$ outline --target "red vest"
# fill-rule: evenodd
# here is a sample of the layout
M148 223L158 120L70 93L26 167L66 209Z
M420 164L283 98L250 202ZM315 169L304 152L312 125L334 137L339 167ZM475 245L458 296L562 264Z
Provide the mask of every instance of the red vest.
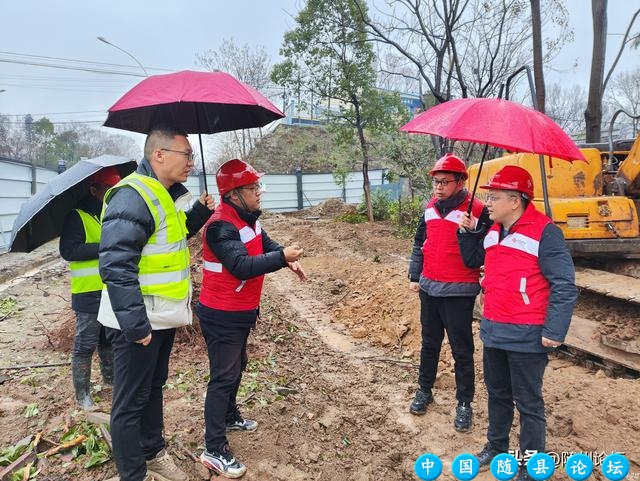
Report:
M482 281L482 286L484 293L484 317L492 321L513 324L526 324L543 325L545 321L550 291L549 283L543 275L538 264L539 243L544 229L552 220L537 211L533 204L529 204L520 219L514 224L506 237L499 242L500 225L495 223L484 238L485 258L485 275Z
M222 264L209 247L206 241L206 232L210 223L216 221L225 221L234 225L238 231L241 239L246 248L248 255L255 256L262 254L263 250L261 228L259 221L256 221L255 228L251 228L245 221L241 219L233 207L222 202L216 208L214 213L206 223L203 230L203 276L199 300L201 304L209 308L227 311L244 311L256 309L259 307L264 275L245 280L241 280L233 276Z
M463 203L443 218L435 207L436 198L431 199L425 209L424 217L426 229L426 240L422 247L423 259L423 265L422 276L434 281L445 282L459 282L478 283L480 269L467 268L463 262L460 252L456 233L461 218L466 212L472 195L469 194ZM484 205L478 199L473 199L472 216L477 220L481 215Z

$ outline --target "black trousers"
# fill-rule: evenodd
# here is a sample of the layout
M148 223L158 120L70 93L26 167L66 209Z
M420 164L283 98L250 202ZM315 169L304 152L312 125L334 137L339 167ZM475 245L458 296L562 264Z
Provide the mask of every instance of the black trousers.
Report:
M546 424L542 391L543 376L548 360L547 353L525 353L485 347L483 352L484 378L489 397L488 402L489 425L486 438L496 449L507 452L509 445L509 435L514 415L514 402L520 414L520 449L523 454L528 450L544 452L545 448Z
M248 361L246 347L251 327L236 327L207 322L201 319L200 324L203 335L207 345L210 369L210 379L208 383L205 404L205 442L207 451L220 450L228 441L226 435L226 419L232 415L236 408L236 398L244 370Z
M474 345L472 327L475 297L466 296L454 297L433 297L420 290L419 292L421 304L420 316L422 329L422 342L418 383L423 391L430 391L433 387L435 381L440 354L445 331L449 340L454 360L454 366L456 386L456 399L460 402L470 402L474 399L475 385L475 377L473 357L474 351Z
M154 458L165 446L163 435L163 388L168 376L169 359L175 336L175 329L153 330L151 343L147 346L127 341L120 330L106 328L107 337L112 344L114 355L114 382L111 417L110 421L113 446L113 454L121 481L142 481L146 475L146 461Z

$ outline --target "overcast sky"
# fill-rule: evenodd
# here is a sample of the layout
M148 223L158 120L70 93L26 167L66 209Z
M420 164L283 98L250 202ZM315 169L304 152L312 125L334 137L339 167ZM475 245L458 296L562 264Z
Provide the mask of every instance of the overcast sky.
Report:
M175 70L198 69L195 63L196 55L210 49L218 48L222 39L233 37L238 44L262 45L272 57L272 63L278 62L278 51L284 32L294 26L294 16L304 1L300 0L185 0L181 1L91 0L3 0L0 34L0 60L10 59L33 63L69 64L61 59L74 59L118 65L105 65L104 69L122 71L127 65L130 72L141 74L141 69L123 52L96 39L100 35L135 56L150 73L162 73L155 68ZM11 115L32 114L35 119L45 116L55 122L72 121L93 121L97 126L105 119L107 110L120 96L141 79L137 77L94 73L0 62L0 100L0 113ZM547 79L569 85L579 83L586 86L591 55L591 27L590 0L566 0L576 38L553 63L554 73L549 70ZM640 0L609 0L609 33L622 33L632 12L640 6ZM639 66L640 50L625 55L617 72ZM608 52L611 59L619 44L620 36L610 35Z

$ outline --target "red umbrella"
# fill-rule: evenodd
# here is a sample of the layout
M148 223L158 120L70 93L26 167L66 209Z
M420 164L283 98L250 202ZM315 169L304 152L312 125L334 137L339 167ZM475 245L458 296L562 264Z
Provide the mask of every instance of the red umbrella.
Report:
M166 124L181 128L188 133L208 134L225 131L249 128L261 127L285 115L259 92L224 72L199 72L186 70L174 73L147 77L121 97L109 110L105 126L143 133L148 133L153 125Z
M438 105L422 113L403 126L401 130L412 133L429 134L451 139L486 144L484 149L471 197L475 196L488 145L494 146L517 152L525 152L541 154L540 161L545 208L546 213L550 212L548 201L543 155L547 155L572 162L576 160L586 160L571 138L549 117L536 110L508 100L493 98L465 98L452 100ZM469 204L468 213L472 210Z
M403 126L401 130L412 133L423 133L463 141L487 144L516 152L525 152L542 154L570 161L586 159L573 141L551 118L540 112L512 101L493 98L465 98L453 100L437 105L422 113Z
M148 134L154 125L164 124L173 126L192 134L205 134L249 128L261 127L285 115L259 92L228 74L223 72L199 72L186 70L174 73L147 77L121 97L110 109L104 126ZM202 142L200 142L201 157L203 157Z

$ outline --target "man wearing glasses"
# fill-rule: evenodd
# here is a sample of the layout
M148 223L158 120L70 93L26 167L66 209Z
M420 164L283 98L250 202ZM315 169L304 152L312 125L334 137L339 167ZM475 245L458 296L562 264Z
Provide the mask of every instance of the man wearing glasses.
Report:
M474 396L475 380L473 356L474 350L472 326L474 301L480 290L479 281L479 268L469 268L464 265L461 257L456 234L460 220L470 205L474 225L489 225L488 211L478 199L473 200L464 185L467 175L466 166L460 158L452 154L447 154L436 162L430 173L433 179L434 195L427 204L418 226L414 241L409 270L410 290L419 293L421 309L422 343L418 381L419 387L409 408L410 413L422 416L433 401L432 390L434 386L443 339L446 331L454 360L457 405L454 418L454 427L457 431L466 432L472 429L473 415L471 404Z
M193 152L185 133L170 127L156 127L148 134L144 149L144 156L135 173L128 176L106 193L99 253L100 276L107 287L102 296L98 319L106 327L107 337L112 343L114 354L114 388L110 423L114 457L119 475L113 480L130 481L185 481L189 478L175 463L167 451L163 431L163 388L168 376L169 359L177 327L191 324L191 302L190 259L187 238L199 231L211 214L215 206L213 198L205 192L188 212L177 207L189 194L183 185L193 167Z
M480 333L483 344L483 362L484 378L488 393L489 426L487 432L487 443L477 456L481 470L489 468L493 457L509 450L509 437L514 415L514 402L520 414L520 452L530 455L545 451L546 424L542 391L543 376L548 360L548 352L557 347L564 341L571 319L578 292L575 283L575 272L572 260L561 231L547 216L537 211L533 203L534 191L532 176L520 166L507 165L497 172L483 189L489 189L487 205L493 225L486 233L472 232L473 224L466 216L460 222L459 242L465 264L474 267L485 265L483 282L484 302ZM517 481L532 481L523 464L518 473Z
M197 311L201 329L207 345L210 365L210 375L205 402L205 450L199 459L205 466L227 478L240 478L246 471L246 466L233 455L225 432L232 431L254 431L258 425L256 421L243 418L237 406L236 399L243 372L248 362L246 347L249 334L259 317L260 298L265 274L289 267L303 282L307 278L298 261L304 251L296 243L283 248L269 237L259 222L262 188L260 181L261 174L248 164L236 158L223 164L217 171L216 180L221 201L210 220L205 225L203 247L203 278Z

